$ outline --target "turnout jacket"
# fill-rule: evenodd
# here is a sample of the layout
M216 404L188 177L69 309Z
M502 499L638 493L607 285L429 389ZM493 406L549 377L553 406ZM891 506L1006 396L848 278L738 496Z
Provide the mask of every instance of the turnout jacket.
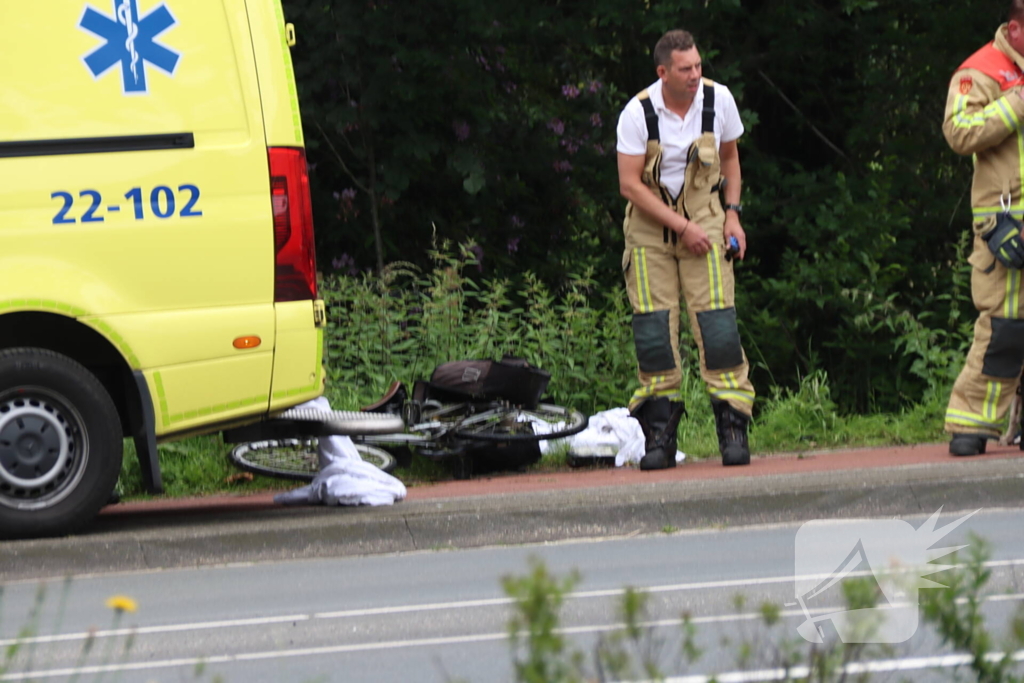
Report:
M1012 203L1012 213L1019 219L1024 213L1021 190L1024 173L1024 139L1019 132L1024 120L1024 100L1019 92L1024 82L1024 58L1009 45L1005 23L997 30L994 40L969 57L955 72L950 82L942 129L952 150L961 155L974 155L975 165L972 192L972 204L975 234L980 234L990 229L1001 210L1001 198Z

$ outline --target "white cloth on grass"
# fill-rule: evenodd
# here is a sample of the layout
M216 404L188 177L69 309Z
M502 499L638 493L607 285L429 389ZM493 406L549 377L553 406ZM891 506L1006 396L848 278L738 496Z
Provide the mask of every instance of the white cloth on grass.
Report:
M401 481L371 464L363 461L349 436L320 437L318 450L319 472L309 485L275 496L273 502L288 505L319 504L331 506L342 505L368 505L372 506L389 505L406 497L407 489ZM326 411L332 410L327 398L321 397L297 407Z
M547 453L550 449L568 445L570 453L579 457L615 457L615 465L620 467L626 464L637 464L645 453L645 439L639 422L630 416L627 408L615 408L600 412L590 417L586 429L575 435L563 439L545 440L540 443L541 453ZM564 423L551 424L538 420L532 420L536 433L548 433L564 427ZM681 462L686 458L685 452L676 450L676 462Z

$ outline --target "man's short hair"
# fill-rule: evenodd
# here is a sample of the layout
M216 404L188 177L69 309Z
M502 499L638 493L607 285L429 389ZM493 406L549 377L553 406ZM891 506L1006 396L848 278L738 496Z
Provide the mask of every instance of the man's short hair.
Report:
M655 66L669 66L672 61L672 51L688 51L696 46L693 36L688 31L682 30L673 30L664 34L659 40L655 46L653 55ZM1013 0L1015 5L1020 4L1024 9L1024 0Z
M1024 24L1024 0L1011 0L1011 4L1009 9L1007 21L1016 21Z

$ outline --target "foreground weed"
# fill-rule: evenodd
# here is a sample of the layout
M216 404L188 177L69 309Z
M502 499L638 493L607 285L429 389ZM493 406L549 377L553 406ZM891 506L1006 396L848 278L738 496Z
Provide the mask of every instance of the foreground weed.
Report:
M583 680L582 671L583 654L568 647L565 637L558 632L560 613L565 597L579 583L579 576L575 573L561 579L551 575L541 561L534 558L530 560L530 572L524 577L507 577L501 580L506 594L514 600L514 613L508 624L509 637L516 679L521 683L545 683L554 682L575 683Z
M568 593L580 582L578 572L564 578L554 577L538 559L531 559L529 572L525 576L504 578L505 591L514 601L514 613L508 624L513 664L518 682L666 680L666 671L688 671L704 655L691 615L682 614L678 649L669 645L664 621L654 621L649 613L649 595L631 588L625 589L616 612L622 627L598 637L593 651L593 674L586 671L583 656L566 641L560 624L560 610ZM875 610L882 596L880 585L871 577L848 578L841 583L844 610L851 620L853 640L868 641L844 643L833 634L822 643L810 643L793 634L780 605L767 601L750 610L743 595L735 596L733 606L739 619L719 641L722 650L733 655L736 670L723 675L687 676L685 680L769 680L831 683L875 681L870 662L894 658L896 649L891 645L871 643L884 623L884 611ZM945 643L973 654L972 671L981 683L1021 683L1011 672L1013 653L995 653L980 614L981 593L990 576L984 565L988 556L983 543L975 537L967 564L950 576L947 590L922 593L932 598L921 606L926 621L935 624ZM1024 610L1011 624L1016 647L1024 640Z
M24 648L25 643L29 643L26 661L25 670L31 670L35 649L34 637L38 634L42 607L45 601L46 591L46 584L40 584L37 588L34 599L25 622L18 631L16 637L5 647L3 660L0 664L0 674L4 674L13 668L17 658Z
M970 668L980 683L1020 683L1022 678L1012 673L1015 651L1024 646L1024 605L1019 606L1010 625L1008 640L999 652L981 612L984 589L992 574L985 564L991 556L990 546L986 541L972 534L969 541L969 549L962 565L958 565L957 555L952 555L954 568L935 575L936 581L944 583L946 587L922 593L922 613L925 620L934 626L945 644L971 656Z
M86 634L71 666L63 670L69 673L62 679L66 683L119 681L136 642L136 626L122 630L122 623L126 616L136 612L139 606L133 598L123 595L113 595L104 602L112 615L110 624L104 631L92 626ZM58 655L44 649L55 645L48 643L50 634L60 635L73 580L69 577L63 582L51 632L45 636L41 632L42 615L48 594L48 585L42 582L38 585L24 624L10 640L0 639L3 649L0 659L0 678L15 680L39 680L53 678L58 672L37 670L37 665L50 664L50 658ZM206 680L206 665L201 662L193 668L191 680ZM213 683L224 683L221 676L215 675L208 679ZM4 587L0 584L0 609L3 605Z
M665 677L660 667L674 659L664 638L660 637L655 629L645 625L648 615L649 595L628 587L624 592L618 608L618 615L624 626L621 630L599 638L595 648L594 659L599 681L637 680L641 678L648 680L660 680ZM693 653L699 652L694 648Z

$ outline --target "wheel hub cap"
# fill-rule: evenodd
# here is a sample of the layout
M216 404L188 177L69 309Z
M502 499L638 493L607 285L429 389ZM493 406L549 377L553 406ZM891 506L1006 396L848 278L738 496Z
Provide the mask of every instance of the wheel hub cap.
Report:
M71 444L67 434L67 423L57 410L41 401L20 399L7 402L0 406L0 481L15 487L30 489L45 487L61 475L70 456Z

